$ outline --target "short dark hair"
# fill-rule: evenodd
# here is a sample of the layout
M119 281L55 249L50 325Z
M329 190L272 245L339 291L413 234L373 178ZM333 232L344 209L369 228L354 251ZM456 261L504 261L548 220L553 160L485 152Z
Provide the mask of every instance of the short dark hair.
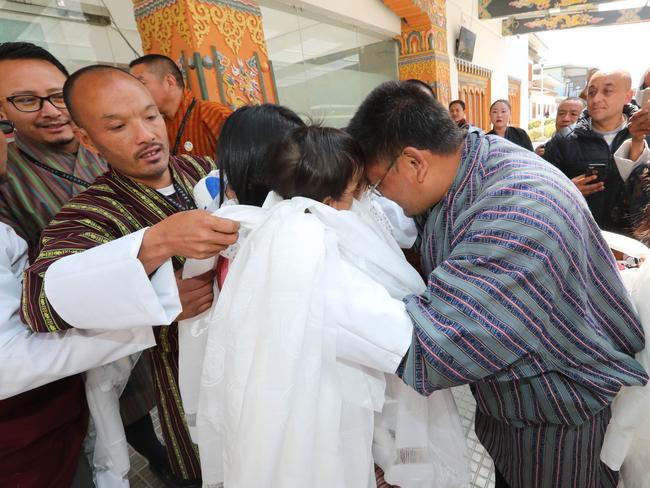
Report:
M73 102L73 95L75 86L81 78L89 74L97 72L117 72L126 76L131 76L135 81L137 79L124 70L113 66L97 64L84 67L73 73L66 81L63 88L63 93L65 104L72 119L80 128L81 125L76 108Z
M261 206L270 190L265 180L265 165L269 158L269 149L291 130L306 125L296 113L285 107L273 104L264 104L259 106L244 106L238 109L227 118L220 133L217 150L217 162L229 185L236 194L239 204Z
M435 99L437 99L435 92L431 86L427 83L423 81L418 79L413 78L411 79L404 80L404 83L412 85L421 89L426 93L431 95Z
M512 108L511 105L509 101L505 99L499 99L497 100L491 104L490 109L491 112L493 108L497 103L502 103L506 105L507 106L509 111L512 112Z
M5 42L0 44L0 61L11 60L39 60L47 62L51 64L67 77L69 76L69 73L62 63L48 51L41 47L31 43L23 42Z
M458 99L450 102L448 106L449 110L451 110L451 107L455 104L456 104L460 105L463 111L465 111L466 107L465 101Z
M169 57L159 54L147 54L134 60L129 63L129 67L132 68L138 65L146 65L158 74L162 78L167 74L171 74L174 78L178 87L184 90L185 86L182 73L177 64Z
M363 153L357 142L347 133L339 129L315 126L309 126L294 129L276 144L266 169L266 180L269 187L285 199L300 196L323 202L328 196L335 200L340 199L354 176L363 173Z
M407 83L391 81L377 86L363 102L350 122L347 130L362 146L367 163L372 164L378 159L387 158L391 161L398 156L404 147L409 146L428 150L435 154L452 154L457 150L463 140L464 134L452 119L448 111L441 103L427 95L420 89Z

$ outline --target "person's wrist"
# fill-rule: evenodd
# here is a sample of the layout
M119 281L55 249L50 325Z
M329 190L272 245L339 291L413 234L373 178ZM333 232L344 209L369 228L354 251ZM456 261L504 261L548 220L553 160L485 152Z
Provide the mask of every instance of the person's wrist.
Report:
M157 251L158 256L162 259L167 259L176 255L174 248L166 228L167 226L165 221L161 221L150 228L153 233L152 240L152 244Z
M154 271L169 258L173 256L172 251L165 237L164 227L161 222L147 229L144 234L140 250L138 257L142 262L148 274Z

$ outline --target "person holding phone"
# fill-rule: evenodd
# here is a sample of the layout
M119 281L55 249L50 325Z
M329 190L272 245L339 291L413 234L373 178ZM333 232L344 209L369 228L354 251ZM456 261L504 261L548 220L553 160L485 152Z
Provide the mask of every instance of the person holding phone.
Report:
M640 110L630 103L633 93L630 74L626 71L597 71L590 79L587 91L587 110L583 112L572 131L566 136L556 135L547 143L543 157L561 170L577 187L585 198L596 221L602 229L630 235L634 227L634 200L631 195L628 181L633 172L647 163L650 155L646 138L650 132L647 122L647 109Z

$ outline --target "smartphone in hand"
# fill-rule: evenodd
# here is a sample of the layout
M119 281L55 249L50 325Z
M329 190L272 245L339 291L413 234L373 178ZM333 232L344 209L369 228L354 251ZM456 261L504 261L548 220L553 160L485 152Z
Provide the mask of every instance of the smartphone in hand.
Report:
M600 182L604 182L606 178L607 174L607 165L604 163L592 163L588 165L588 170L586 174L587 176L594 175L598 176L596 180L592 181L592 183Z
M638 90L636 96L636 101L638 105L641 109L646 108L647 105L650 100L650 88L646 88L642 90Z

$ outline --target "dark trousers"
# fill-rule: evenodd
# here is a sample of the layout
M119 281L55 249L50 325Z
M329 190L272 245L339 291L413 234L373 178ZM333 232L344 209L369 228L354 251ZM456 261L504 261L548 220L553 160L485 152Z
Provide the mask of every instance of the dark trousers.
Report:
M510 488L510 486L496 467L495 468L495 488Z

